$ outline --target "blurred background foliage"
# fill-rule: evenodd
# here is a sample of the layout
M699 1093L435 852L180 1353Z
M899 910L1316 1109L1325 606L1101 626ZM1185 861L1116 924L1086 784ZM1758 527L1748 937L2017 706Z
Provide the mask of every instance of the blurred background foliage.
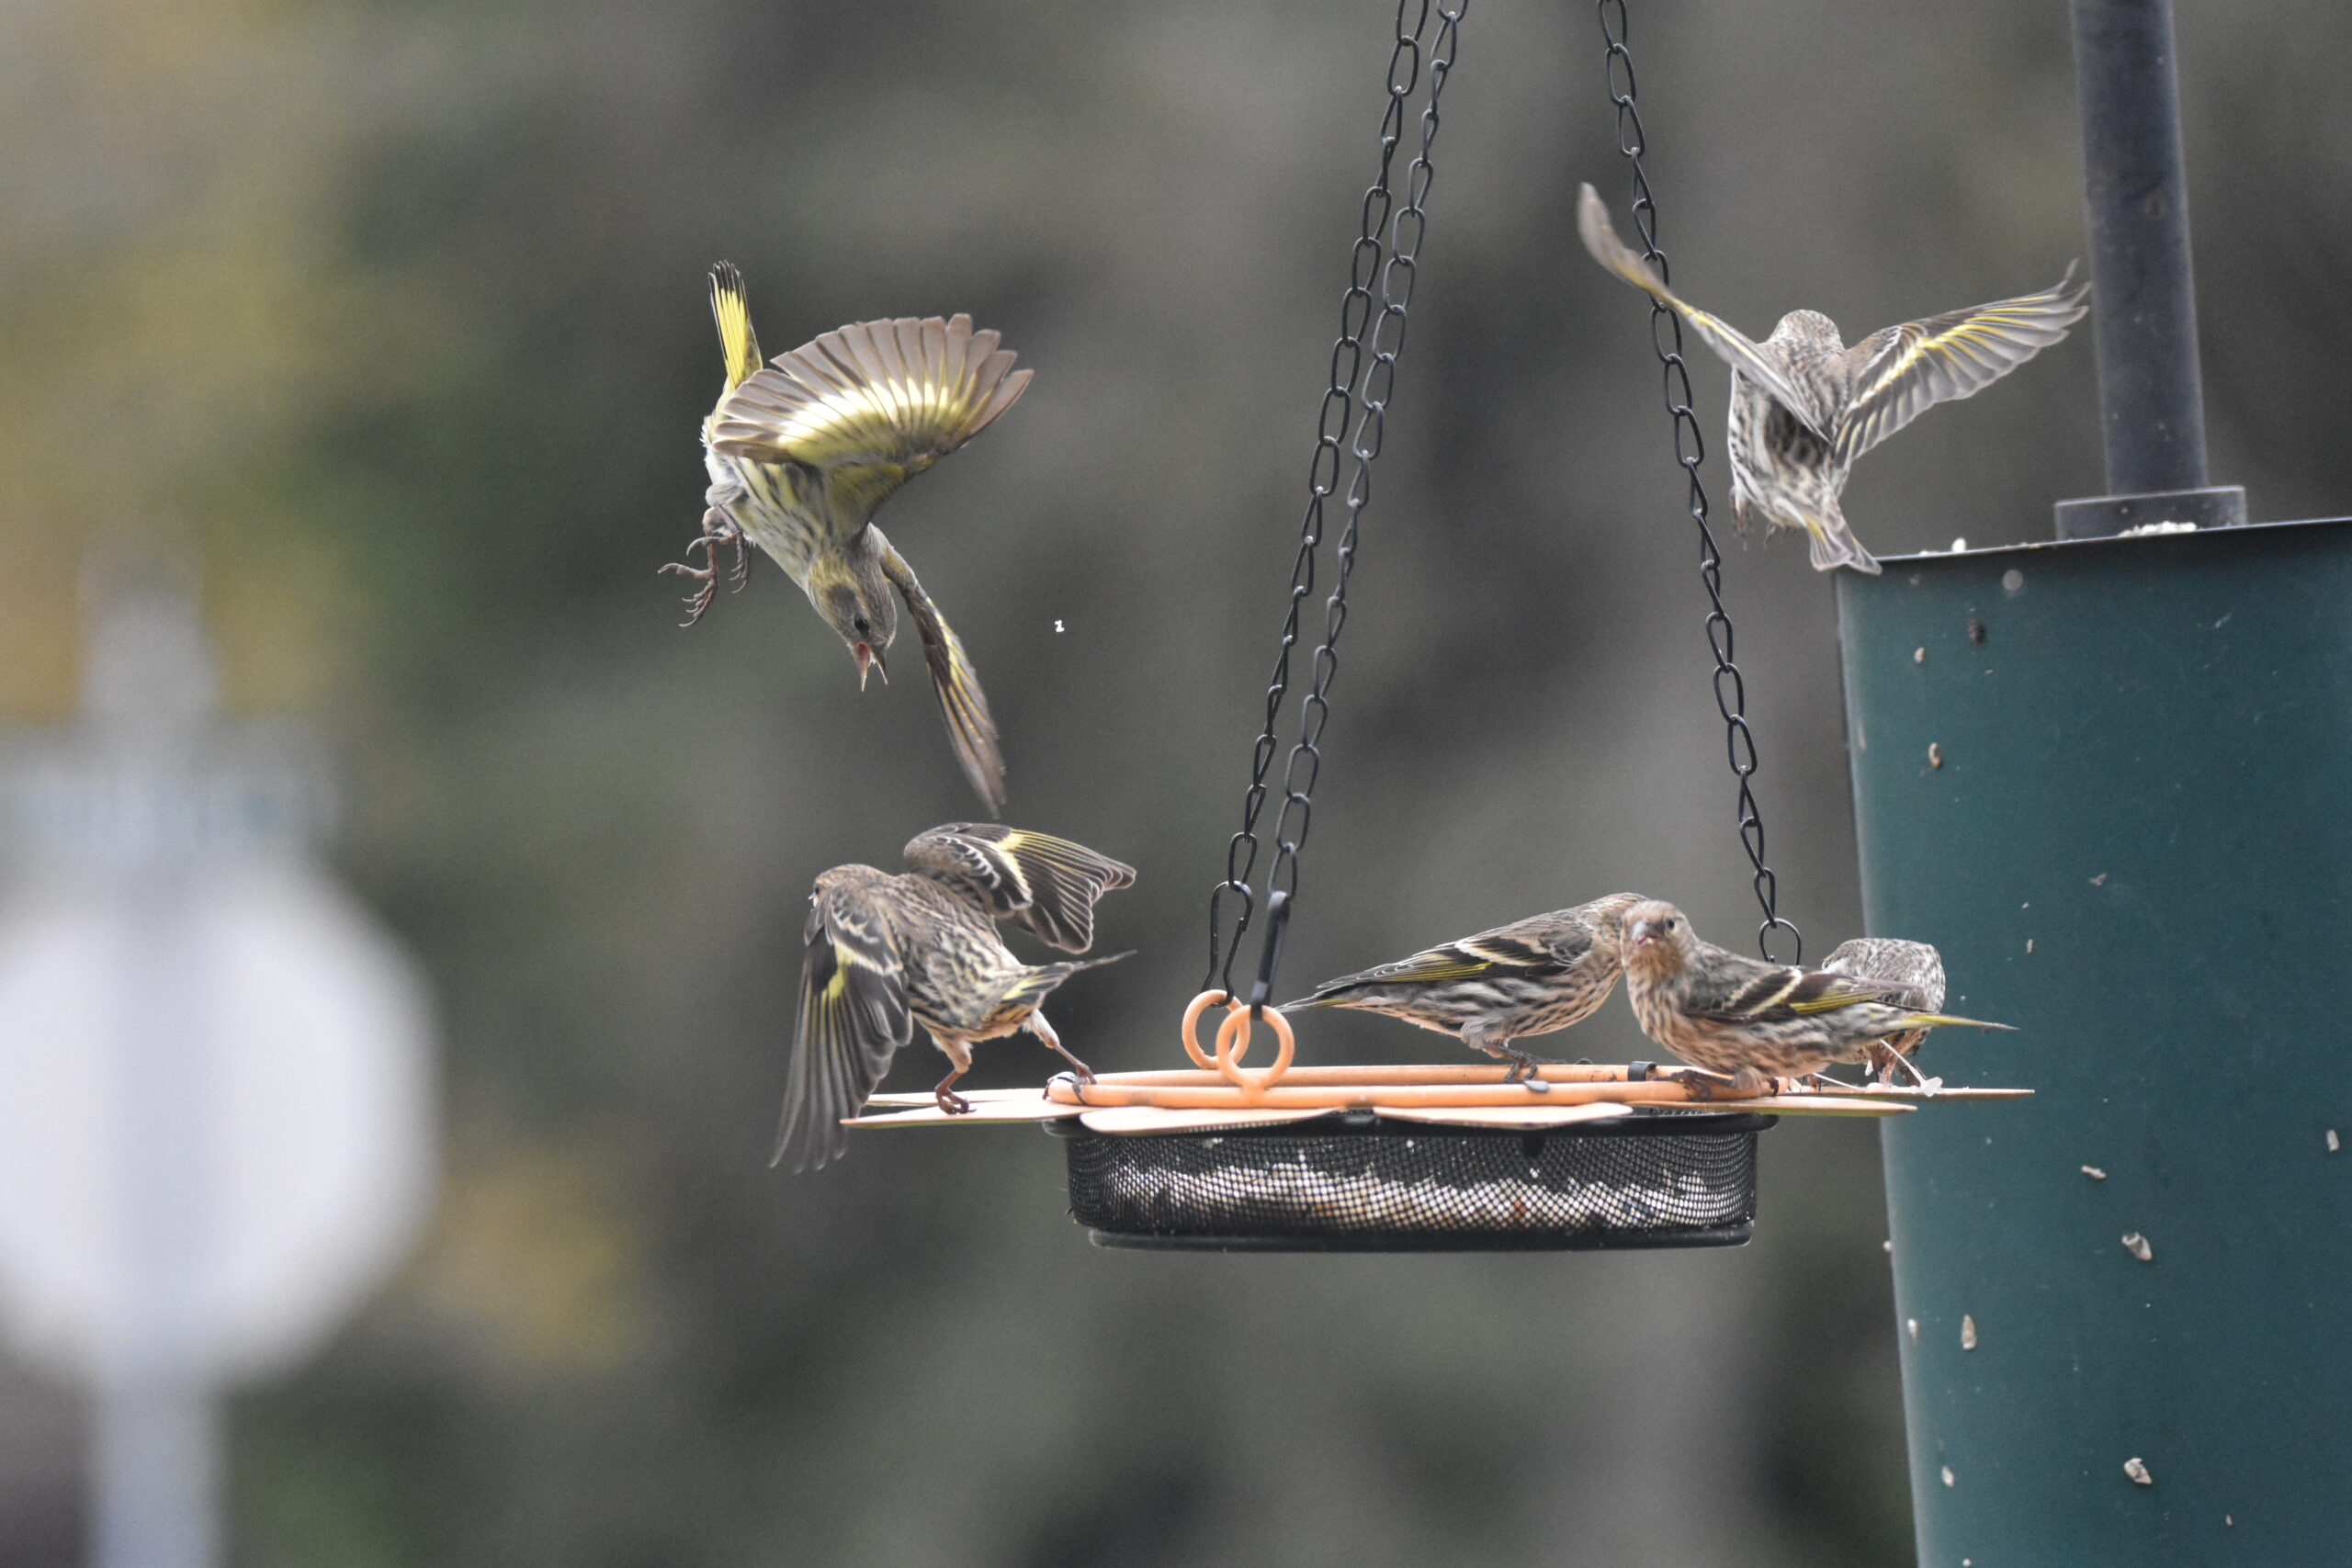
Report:
M446 1011L449 1160L440 1215L413 1264L310 1371L240 1402L233 1472L240 1563L435 1564L1899 1563L1910 1553L1876 1149L1865 1126L1785 1127L1769 1137L1758 1239L1736 1254L1359 1258L1179 1258L1095 1252L1063 1217L1057 1149L1029 1131L861 1142L845 1166L797 1180L765 1168L809 878L971 810L918 682L859 694L846 656L770 566L688 635L657 565L680 556L701 509L696 424L719 383L702 276L721 256L741 264L772 351L850 319L969 310L1038 371L1017 413L890 505L888 523L973 649L1005 727L1015 820L1135 862L1141 884L1106 907L1106 942L1142 954L1069 987L1056 1016L1099 1066L1163 1066L1203 962L1202 901L1232 827L1283 600L1315 410L1377 121L1390 7L1376 0L1278 6L752 3L749 0L19 0L0 22L0 716L46 723L74 704L81 562L93 545L198 559L236 711L306 717L334 739L349 784L339 863L424 959ZM1576 251L1568 201L1580 177L1623 193L1589 10L1479 0L1448 93L1419 295L1366 534L1286 976L1295 985L1622 886L1676 898L1731 946L1753 928L1699 626L1701 601L1639 301ZM2066 18L2047 0L1946 7L1705 3L1632 8L1653 167L1679 286L1753 333L1803 303L1860 331L2051 282L2083 246ZM2216 481L2246 482L2257 518L2340 512L2352 473L2322 367L2352 348L2345 188L2352 142L2334 64L2352 47L2352 9L2254 0L2180 16ZM2087 333L1986 395L1922 421L1861 468L1847 510L1879 553L2047 537L2051 500L2102 488ZM1794 547L1748 542L1727 564L1784 902L1817 956L1858 926L1829 588ZM79 1410L67 1390L0 1371L0 1562L77 1562ZM1381 1020L1333 1018L1306 1032L1314 1055L1413 1060L1445 1048ZM1641 1055L1627 1011L1612 1005L1568 1054ZM983 1053L980 1083L1035 1081L1044 1053L1014 1042ZM922 1045L892 1087L926 1085L939 1069ZM1698 377L1713 445L1724 378Z

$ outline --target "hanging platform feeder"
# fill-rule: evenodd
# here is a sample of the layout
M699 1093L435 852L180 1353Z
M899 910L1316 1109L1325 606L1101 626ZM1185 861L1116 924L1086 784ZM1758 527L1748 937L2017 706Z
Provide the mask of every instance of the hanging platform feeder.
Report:
M849 1125L865 1131L1039 1122L1066 1142L1071 1213L1102 1247L1193 1250L1304 1251L1561 1250L1740 1245L1750 1237L1757 1211L1757 1135L1785 1115L1905 1116L1922 1100L2014 1098L2030 1090L1781 1085L1756 1093L1649 1065L1543 1064L1534 1088L1498 1065L1294 1067L1295 1037L1270 999L1307 834L1348 587L1418 269L1441 91L1451 68L1463 0L1400 10L1382 128L1379 175L1367 193L1317 441L1289 602L1238 831L1209 904L1210 970L1181 1026L1191 1069L1057 1077L1041 1089L977 1091L951 1116L928 1094L876 1094ZM1675 314L1658 307L1652 323L1701 552L1716 699L1726 727L1741 839L1763 918L1758 940L1769 961L1776 935L1802 950L1798 931L1781 914L1751 780L1758 760L1699 471L1702 451ZM1345 505L1331 589L1280 793L1271 863L1253 886L1279 722L1333 495ZM1600 0L1621 148L1632 165L1643 254L1663 271L1620 3ZM1255 984L1247 1001L1237 998L1233 969L1263 890L1265 923ZM1390 176L1418 94L1419 139L1396 202ZM1244 1066L1256 1020L1273 1030L1277 1056L1262 1068ZM1196 1037L1204 1012L1227 1007L1212 1047ZM1218 919L1228 894L1238 907L1229 930Z
M1278 1055L1264 1068L1247 1067L1249 1007L1208 991L1187 1009L1182 1039L1198 1068L1100 1075L1089 1083L1064 1073L1040 1089L977 1092L969 1113L944 1114L927 1094L880 1094L851 1126L876 1130L1041 1121L1066 1142L1071 1214L1101 1247L1228 1251L1577 1250L1737 1245L1750 1238L1756 1210L1756 1136L1783 1114L1901 1116L1920 1098L2012 1098L2028 1090L1871 1088L1695 1098L1692 1087L1647 1065L1544 1064L1542 1091L1506 1079L1501 1065L1294 1067L1295 1037L1281 1013L1267 1012ZM1211 1053L1196 1038L1201 1015L1221 1002L1228 1008Z

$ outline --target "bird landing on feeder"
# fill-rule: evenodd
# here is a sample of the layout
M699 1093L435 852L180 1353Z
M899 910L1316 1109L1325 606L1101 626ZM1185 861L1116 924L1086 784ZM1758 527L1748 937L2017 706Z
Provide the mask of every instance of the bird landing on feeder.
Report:
M969 316L857 322L828 333L762 367L741 273L724 262L711 272L712 307L726 363L726 383L702 430L709 479L702 534L689 548L690 560L662 568L697 581L685 626L698 621L713 601L720 575L717 550L734 548L732 580L740 585L747 569L746 542L757 545L785 569L853 654L862 689L870 671L888 676L884 660L898 633L896 592L913 618L958 763L989 811L1004 805L1004 768L992 716L968 654L905 559L871 520L902 483L970 441L1017 400L1032 378L991 331L974 332Z
M1831 318L1808 309L1789 312L1762 344L1672 294L1617 235L1600 195L1587 183L1579 190L1577 225L1585 247L1601 265L1678 313L1733 370L1727 449L1734 476L1734 521L1744 532L1753 513L1773 528L1803 528L1811 541L1810 563L1821 571L1845 566L1873 575L1882 570L1844 520L1838 501L1856 459L1936 403L1970 397L2061 339L2086 311L2087 285L2071 288L2072 270L2054 288L1881 329L1848 349Z

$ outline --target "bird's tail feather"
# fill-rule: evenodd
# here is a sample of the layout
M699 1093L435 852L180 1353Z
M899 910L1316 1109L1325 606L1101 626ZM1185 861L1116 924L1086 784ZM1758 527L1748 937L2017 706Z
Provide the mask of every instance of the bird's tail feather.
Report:
M762 359L749 314L747 291L741 273L731 263L720 262L711 271L711 299L714 319L720 337L727 366L727 387L733 389L761 368Z
M1957 1026L2008 1032L2015 1032L2016 1026L1951 1015L1928 1012L1919 1012L1906 1015L1902 1023L1903 1028L1920 1028Z
M1810 542L1810 563L1815 570L1828 571L1843 565L1873 576L1882 573L1883 567L1858 541L1838 511L1833 506L1823 518L1807 518L1805 525Z
M1074 961L1060 961L1030 968L1015 979L1008 988L1007 1000L1033 1008L1042 1005L1046 998L1070 976L1081 971L1114 963L1133 955L1130 952Z

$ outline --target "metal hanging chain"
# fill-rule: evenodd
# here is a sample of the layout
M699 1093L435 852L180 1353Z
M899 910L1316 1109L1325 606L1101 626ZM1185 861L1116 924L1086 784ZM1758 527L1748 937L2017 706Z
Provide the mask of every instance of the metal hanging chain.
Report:
M1353 463L1343 502L1348 516L1336 546L1336 581L1328 600L1324 637L1314 653L1309 691L1301 705L1300 738L1288 756L1273 860L1266 874L1268 922L1250 1010L1261 1009L1270 992L1298 874L1296 859L1308 833L1329 700L1362 513L1369 500L1371 465L1379 454L1426 223L1425 203L1433 174L1430 155L1439 124L1439 97L1455 56L1458 25L1468 0L1399 0L1381 130L1379 172L1365 196L1311 463L1309 491L1277 659L1267 695L1265 725L1254 749L1241 829L1229 841L1226 875L1209 899L1209 965L1203 986L1234 996L1232 969L1257 904L1251 882L1260 847L1257 833L1304 601L1314 591L1316 558L1325 532L1324 502L1338 488L1344 440ZM1419 116L1419 147L1405 176L1404 205L1396 209L1391 188L1393 160L1401 143L1410 102L1426 78L1427 96ZM1220 911L1228 892L1240 901L1228 940L1220 940Z
M1792 942L1792 964L1802 959L1803 939L1798 928L1777 913L1777 877L1767 862L1764 825L1749 782L1758 767L1756 746L1745 709L1745 682L1734 660L1734 629L1721 594L1721 556L1709 523L1708 502L1699 473L1705 448L1695 415L1679 313L1652 299L1651 337L1661 367L1665 401L1673 422L1676 459L1688 476L1688 507L1699 532L1701 577L1710 605L1704 625L1714 660L1713 691L1726 730L1727 757L1736 781L1740 840L1753 869L1753 886L1764 917L1758 931L1758 950L1768 962L1778 962L1770 948L1774 931L1786 931ZM1647 143L1637 108L1634 62L1627 47L1628 21L1625 0L1598 0L1598 13L1606 46L1605 76L1615 110L1619 149L1631 166L1633 196L1632 213L1645 260L1654 264L1661 284L1669 281L1667 257L1657 243L1657 209L1642 161Z

